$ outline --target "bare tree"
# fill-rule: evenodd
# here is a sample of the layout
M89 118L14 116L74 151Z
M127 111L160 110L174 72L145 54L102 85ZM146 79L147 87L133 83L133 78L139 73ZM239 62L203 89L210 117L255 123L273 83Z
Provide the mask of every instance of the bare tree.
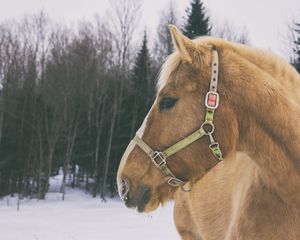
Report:
M157 28L157 35L153 51L154 53L154 59L156 63L157 66L162 66L160 65L164 62L165 58L173 52L173 46L171 36L168 25L170 24L179 25L180 25L179 17L175 4L173 0L171 0L168 4L168 8L161 13L159 24Z
M38 187L37 194L38 198L43 199L48 191L48 187L51 168L50 164L45 160L49 161L49 155L51 157L52 151L45 148L50 145L44 145L44 138L43 134L44 130L44 126L45 112L43 112L43 104L38 104L38 97L40 86L42 86L45 78L45 62L48 51L49 40L51 29L50 20L44 12L40 10L40 12L32 16L22 19L20 26L20 32L21 40L24 45L25 55L27 59L28 79L31 79L31 83L28 87L28 91L31 98L33 110L32 111L32 117L34 125L34 131L38 136L32 135L30 156L36 158L39 166L37 176ZM34 153L36 148L33 146L36 144L34 139L38 139L39 150L39 154ZM27 158L28 166L31 166L30 162L30 158ZM45 156L46 153L49 153L48 157ZM26 181L29 181L30 177L28 177ZM32 89L34 85L36 89ZM31 93L35 91L35 95Z
M5 61L3 60L4 58L4 51L3 44L4 46L5 36L4 29L0 27L0 147L3 133L2 128L3 130L3 121L4 111L3 92L3 86L4 76Z
M101 140L102 136L104 132L105 115L105 111L107 107L108 101L108 92L107 94L108 86L107 82L103 80L106 79L109 74L109 69L112 69L114 64L111 61L114 53L112 43L113 37L111 32L107 29L106 25L97 15L91 32L94 33L95 48L97 49L97 61L98 77L95 83L94 90L96 91L90 91L96 96L90 96L90 99L94 99L93 103L93 107L94 108L90 107L89 115L95 114L95 119L96 139L94 149L94 168L93 173L94 185L92 191L94 198L99 193L100 185L100 178L104 169L103 167L100 173L100 167L102 164L100 161L102 157L101 153L101 149L105 149L105 142ZM107 159L103 158L104 162L108 162L110 156L106 156ZM101 183L106 183L106 180ZM108 164L105 166L108 167Z
M118 65L123 69L128 67L130 63L129 61L131 56L132 45L133 37L137 28L138 20L140 16L140 11L141 5L140 1L136 0L112 0L111 3L110 19L112 24L111 28L114 38L113 38L115 46L117 50L116 52L117 56L116 60Z
M108 134L107 142L105 143L106 149L102 169L101 188L100 195L103 200L106 194L106 189L109 171L109 166L112 159L113 142L116 140L114 136L118 136L120 132L124 131L123 126L121 123L122 114L124 110L125 85L129 85L129 77L130 69L132 65L132 61L134 49L133 44L133 37L136 31L138 20L140 16L140 1L136 0L112 0L111 5L110 17L111 23L111 35L113 44L111 49L114 49L112 59L111 70L113 73L109 78L112 85L110 98L105 100L111 104L111 108L109 108L110 121L109 122L107 136Z
M118 109L122 107L124 87L125 82L128 77L130 67L132 62L133 52L133 37L136 31L140 14L141 5L140 1L136 0L112 0L111 3L111 13L110 18L112 25L112 36L114 44L113 47L117 48L115 52L116 66L117 74L117 78L121 79L119 85L119 90L117 86L118 96ZM115 116L118 118L117 123L119 123L119 113Z
M17 21L11 21L0 25L0 162L0 197L9 193L19 193L20 199L25 195L44 199L49 187L49 178L63 169L62 193L65 198L65 187L71 178L71 186L80 185L83 181L86 188L92 190L94 197L99 193L104 200L108 192L114 193L115 174L121 155L130 137L130 125L132 117L132 99L137 94L132 87L131 72L135 56L136 49L133 43L139 14L140 5L138 0L113 0L111 13L115 23L111 26L98 17L92 22L82 22L76 29L54 24L43 11Z
M240 28L236 27L231 23L227 21L224 22L224 23L220 25L216 25L213 29L212 36L218 37L226 40L231 41L238 43L246 44L249 43L248 35L247 31L245 27Z

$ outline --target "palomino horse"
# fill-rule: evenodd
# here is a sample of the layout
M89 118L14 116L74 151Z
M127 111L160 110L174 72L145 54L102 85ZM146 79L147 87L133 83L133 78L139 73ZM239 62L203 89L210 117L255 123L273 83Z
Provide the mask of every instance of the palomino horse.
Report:
M175 223L178 231L183 239L244 239L248 240L257 239L275 240L280 239L300 239L300 161L299 157L300 143L300 129L297 124L300 119L300 109L298 105L300 98L300 77L291 66L275 56L259 50L213 38L204 38L191 40L182 35L175 27L171 25L171 33L176 52L171 55L163 67L158 86L157 98L137 134L125 151L118 170L118 179L119 194L127 206L142 212L152 211L170 198L175 198Z

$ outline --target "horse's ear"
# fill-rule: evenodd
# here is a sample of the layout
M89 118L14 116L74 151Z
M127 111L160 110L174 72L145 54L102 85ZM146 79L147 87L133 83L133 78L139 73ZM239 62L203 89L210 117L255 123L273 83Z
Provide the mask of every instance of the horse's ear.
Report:
M170 30L173 43L174 46L176 50L180 53L184 60L191 63L193 62L194 53L195 49L194 42L193 44L192 40L185 36L179 31L177 27L173 25L169 25L169 28Z

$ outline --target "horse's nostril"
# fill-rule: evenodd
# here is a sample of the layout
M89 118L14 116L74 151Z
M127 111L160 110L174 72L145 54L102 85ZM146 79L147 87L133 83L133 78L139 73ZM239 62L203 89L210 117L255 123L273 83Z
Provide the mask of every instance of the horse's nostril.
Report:
M129 181L125 178L120 181L119 192L120 197L123 201L127 201L128 199L129 185Z

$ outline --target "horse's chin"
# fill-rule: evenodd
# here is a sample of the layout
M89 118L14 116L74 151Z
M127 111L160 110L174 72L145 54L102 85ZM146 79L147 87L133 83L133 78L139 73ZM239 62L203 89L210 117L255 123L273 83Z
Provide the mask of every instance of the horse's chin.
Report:
M136 209L140 212L148 213L149 212L155 211L158 207L162 205L162 206L171 200L175 199L174 198L174 193L176 190L176 188L171 188L168 186L166 187L165 185L158 188L154 191L152 190L153 195L151 196L146 204L144 204L144 208L142 209Z
M123 198L123 200L125 204L128 208L134 209L141 213L146 212L150 212L155 210L159 207L160 203L159 199L156 194L153 194L153 190L152 190L148 187L145 185L140 185L139 187L134 190L131 194L129 194Z
M141 184L137 187L133 187L131 191L127 196L125 196L123 200L125 204L128 208L134 209L141 213L146 213L154 211L161 205L172 199L174 199L174 194L175 188L171 188L167 185L162 185L158 187L154 188L149 187L147 184Z
M160 201L157 199L153 199L155 200L150 200L147 204L142 207L144 208L139 208L139 205L137 208L138 212L148 213L156 210L160 205Z

